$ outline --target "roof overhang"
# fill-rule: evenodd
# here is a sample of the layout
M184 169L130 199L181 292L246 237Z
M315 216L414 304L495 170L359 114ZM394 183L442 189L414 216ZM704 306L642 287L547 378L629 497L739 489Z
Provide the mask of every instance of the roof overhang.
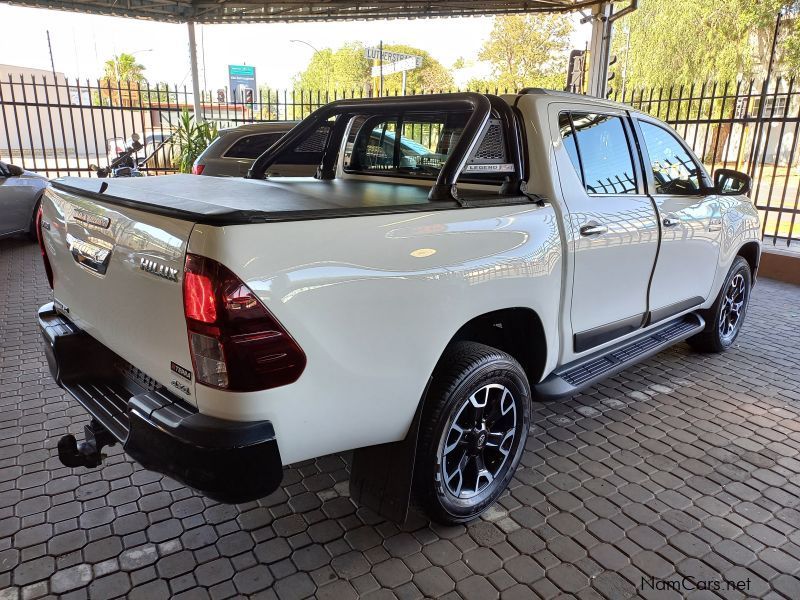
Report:
M495 15L540 12L568 12L598 4L604 0L303 0L286 0L271 2L250 0L5 0L7 4L102 15L144 19L163 22L232 23L306 22L315 21L364 20Z

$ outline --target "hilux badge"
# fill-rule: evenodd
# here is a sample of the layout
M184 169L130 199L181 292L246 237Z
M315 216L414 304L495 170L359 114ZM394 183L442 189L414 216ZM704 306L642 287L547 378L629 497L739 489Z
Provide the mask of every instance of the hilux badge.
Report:
M168 280L177 282L178 278L178 270L174 268L162 264L154 260L146 258L140 258L140 269L146 272Z

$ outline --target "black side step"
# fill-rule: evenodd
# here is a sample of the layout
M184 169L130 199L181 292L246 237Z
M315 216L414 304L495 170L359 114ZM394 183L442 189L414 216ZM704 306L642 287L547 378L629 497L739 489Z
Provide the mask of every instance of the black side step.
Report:
M676 343L686 339L699 332L706 326L702 317L694 312L678 318L646 332L634 338L558 368L541 382L533 386L534 398L541 400L554 400L573 395L600 381L609 377L651 356Z

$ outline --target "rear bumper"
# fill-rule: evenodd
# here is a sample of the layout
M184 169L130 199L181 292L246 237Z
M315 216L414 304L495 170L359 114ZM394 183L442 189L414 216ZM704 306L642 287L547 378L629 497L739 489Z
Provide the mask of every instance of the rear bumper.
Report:
M269 421L249 422L228 421L201 414L123 360L56 311L51 303L39 308L38 318L50 371L56 382L69 393L122 444L125 452L144 467L167 475L218 501L229 503L239 503L258 499L274 491L282 481L282 465L273 427Z

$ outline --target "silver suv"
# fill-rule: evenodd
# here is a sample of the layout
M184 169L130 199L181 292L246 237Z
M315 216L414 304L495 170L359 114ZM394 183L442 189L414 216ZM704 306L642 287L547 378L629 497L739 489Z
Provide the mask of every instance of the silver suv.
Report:
M194 162L192 173L200 175L239 177L245 176L254 160L297 124L296 120L282 122L267 122L248 124L233 128L221 130L218 137ZM292 176L313 176L316 171L316 165L281 165L270 174Z

